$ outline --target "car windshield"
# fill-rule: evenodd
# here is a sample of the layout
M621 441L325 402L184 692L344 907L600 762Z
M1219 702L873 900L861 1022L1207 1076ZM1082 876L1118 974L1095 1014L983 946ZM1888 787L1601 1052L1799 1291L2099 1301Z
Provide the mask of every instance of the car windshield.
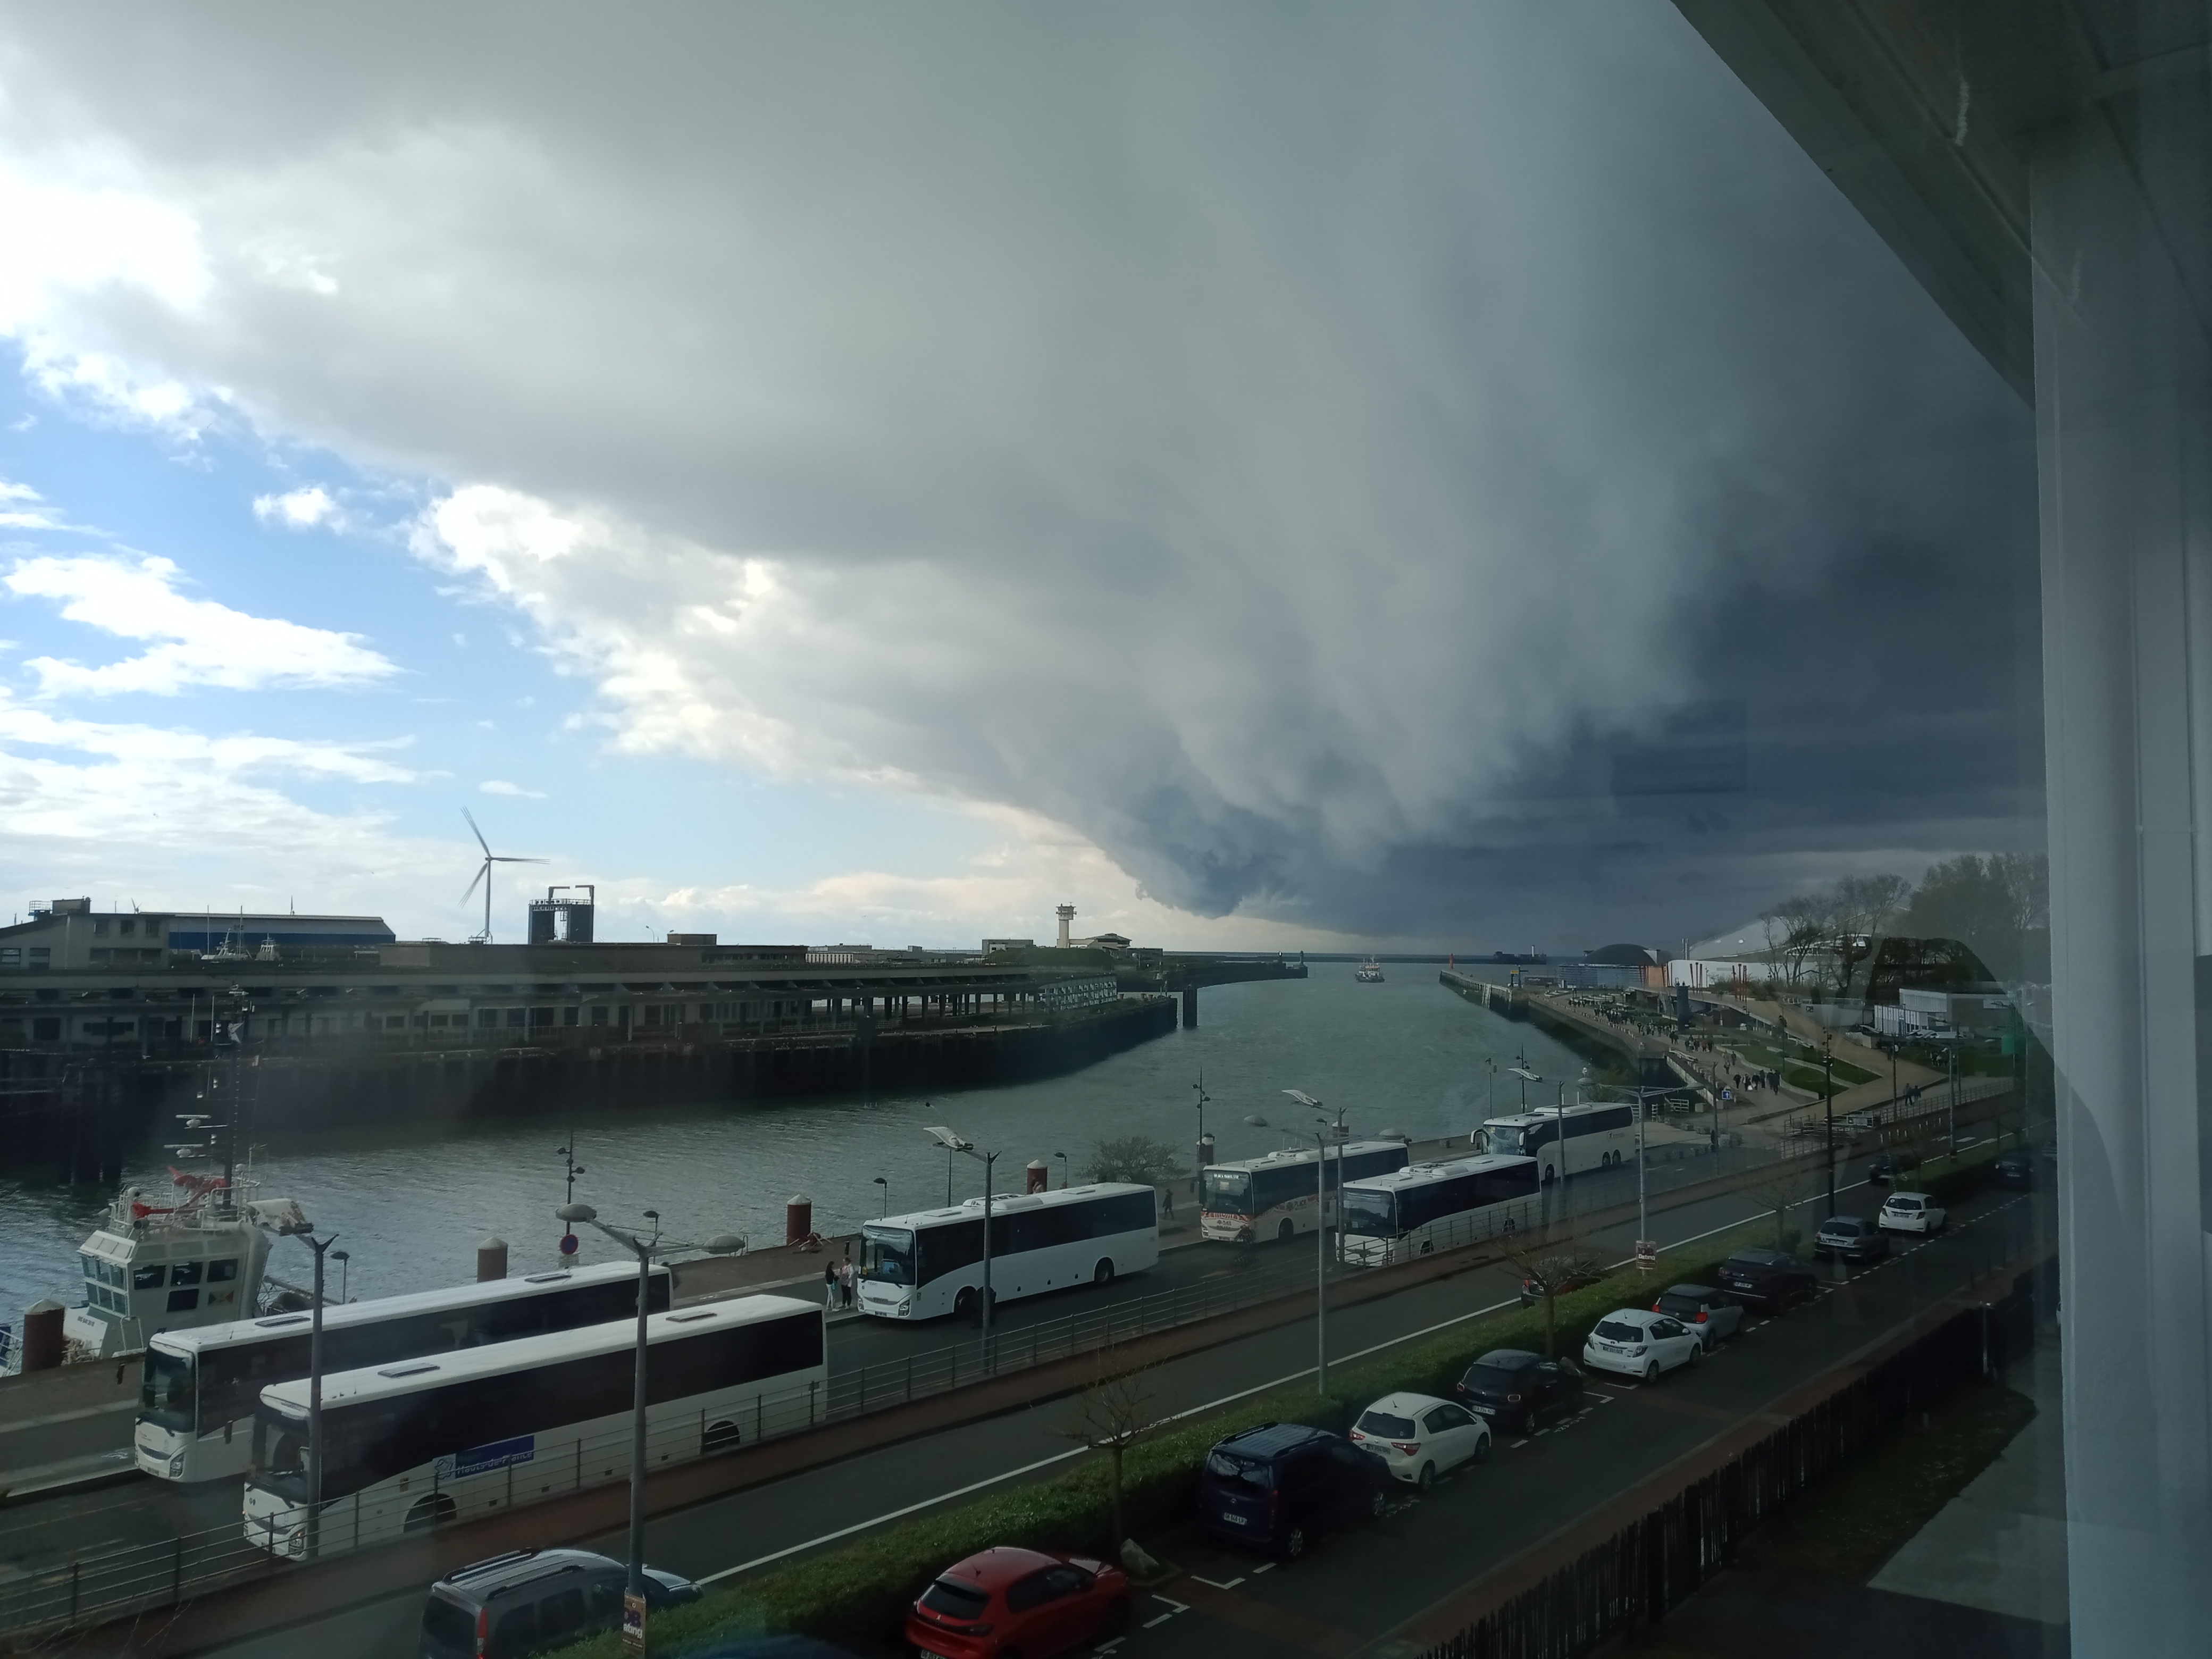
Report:
M190 1356L174 1354L156 1347L148 1350L142 1387L141 1417L161 1427L174 1430L189 1430L194 1424L193 1381L195 1366Z
M1382 1238L1396 1237L1396 1200L1392 1194L1347 1187L1342 1196L1343 1231L1348 1235Z
M1660 1311L1679 1317L1693 1317L1702 1308L1702 1300L1695 1296L1669 1292L1660 1298L1658 1305Z
M1410 1418L1370 1409L1361 1416L1355 1425L1359 1431L1370 1436L1388 1439L1410 1439L1415 1436L1415 1425Z
M863 1226L861 1271L865 1277L896 1285L914 1285L913 1234L906 1230Z
M1899 1212L1917 1212L1922 1207L1920 1200L1917 1199L1899 1198L1890 1200L1889 1207Z
M1825 1223L1820 1230L1825 1234L1850 1236L1861 1231L1862 1224L1858 1218L1851 1217L1835 1217Z
M1248 1215L1251 1179L1248 1171L1208 1169L1200 1176L1201 1209L1206 1212L1236 1215Z
M473 1656L477 1651L475 1616L470 1609L433 1594L427 1601L422 1617L422 1635L426 1650L441 1656Z
M1620 1321L1608 1319L1601 1322L1595 1327L1595 1334L1609 1340L1626 1343L1641 1342L1645 1340L1645 1331L1642 1327Z
M1269 1465L1264 1461L1249 1459L1219 1450L1209 1454L1206 1464L1209 1472L1218 1478L1238 1480L1265 1489L1272 1485Z
M981 1616L989 1606L989 1595L981 1589L951 1579L940 1578L934 1581L921 1599L921 1605L928 1610L963 1620L973 1620Z

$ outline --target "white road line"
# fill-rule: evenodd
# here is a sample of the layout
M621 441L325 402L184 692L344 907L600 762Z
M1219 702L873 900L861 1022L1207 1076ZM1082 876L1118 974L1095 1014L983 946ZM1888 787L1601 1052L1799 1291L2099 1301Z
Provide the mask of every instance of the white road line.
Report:
M1188 1576L1195 1582L1207 1585L1217 1589L1225 1591L1232 1589L1245 1581L1245 1577L1240 1576L1224 1583L1209 1579L1200 1575L1192 1573Z
M1252 1576L1257 1576L1273 1571L1277 1564L1271 1561L1254 1566Z

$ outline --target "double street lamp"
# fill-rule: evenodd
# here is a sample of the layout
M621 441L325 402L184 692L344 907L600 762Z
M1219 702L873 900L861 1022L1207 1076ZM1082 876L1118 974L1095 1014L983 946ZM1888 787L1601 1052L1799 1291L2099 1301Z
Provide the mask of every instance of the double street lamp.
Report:
M1315 1127L1310 1131L1316 1141L1316 1364L1317 1392L1327 1394L1326 1297L1328 1235L1326 1176L1328 1144L1332 1133L1341 1133L1342 1114L1340 1109L1334 1130L1325 1119L1316 1116ZM1321 1101L1297 1089L1285 1089L1282 1092L1300 1104L1318 1112L1326 1109Z
M983 1205L981 1309L981 1353L985 1371L990 1370L993 1299L991 1279L991 1255L993 1203L993 1169L998 1152L985 1153L945 1126L927 1127L926 1132L948 1151L948 1171L952 1153L965 1154L982 1163L985 1168ZM948 1174L948 1203L951 1182Z
M555 1217L569 1224L588 1224L634 1254L638 1262L635 1344L625 1621L634 1615L641 1632L645 1606L644 1547L644 1511L648 1391L650 1272L654 1257L699 1250L716 1255L743 1253L747 1244L742 1237L723 1233L701 1244L664 1242L660 1237L659 1212L648 1209L642 1213L653 1224L650 1237L602 1222L591 1205L571 1202L556 1208Z

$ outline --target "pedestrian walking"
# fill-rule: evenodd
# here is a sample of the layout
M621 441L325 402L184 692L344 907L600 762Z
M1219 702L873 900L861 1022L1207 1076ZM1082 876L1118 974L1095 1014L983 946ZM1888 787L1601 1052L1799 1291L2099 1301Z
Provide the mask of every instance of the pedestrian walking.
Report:
M848 1255L842 1264L839 1273L842 1305L848 1310L854 1307L855 1297L855 1269Z
M835 1262L825 1264L825 1311L835 1311L838 1306L840 1288L837 1267Z

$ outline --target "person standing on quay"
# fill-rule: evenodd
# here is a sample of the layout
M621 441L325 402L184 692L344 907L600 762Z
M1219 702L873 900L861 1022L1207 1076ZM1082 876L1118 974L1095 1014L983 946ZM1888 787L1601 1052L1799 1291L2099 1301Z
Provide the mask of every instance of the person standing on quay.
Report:
M848 1311L854 1307L855 1296L855 1270L848 1254L839 1268L840 1291L842 1305Z
M825 1264L825 1311L835 1311L838 1306L839 1292L839 1281L836 1264L833 1261Z

